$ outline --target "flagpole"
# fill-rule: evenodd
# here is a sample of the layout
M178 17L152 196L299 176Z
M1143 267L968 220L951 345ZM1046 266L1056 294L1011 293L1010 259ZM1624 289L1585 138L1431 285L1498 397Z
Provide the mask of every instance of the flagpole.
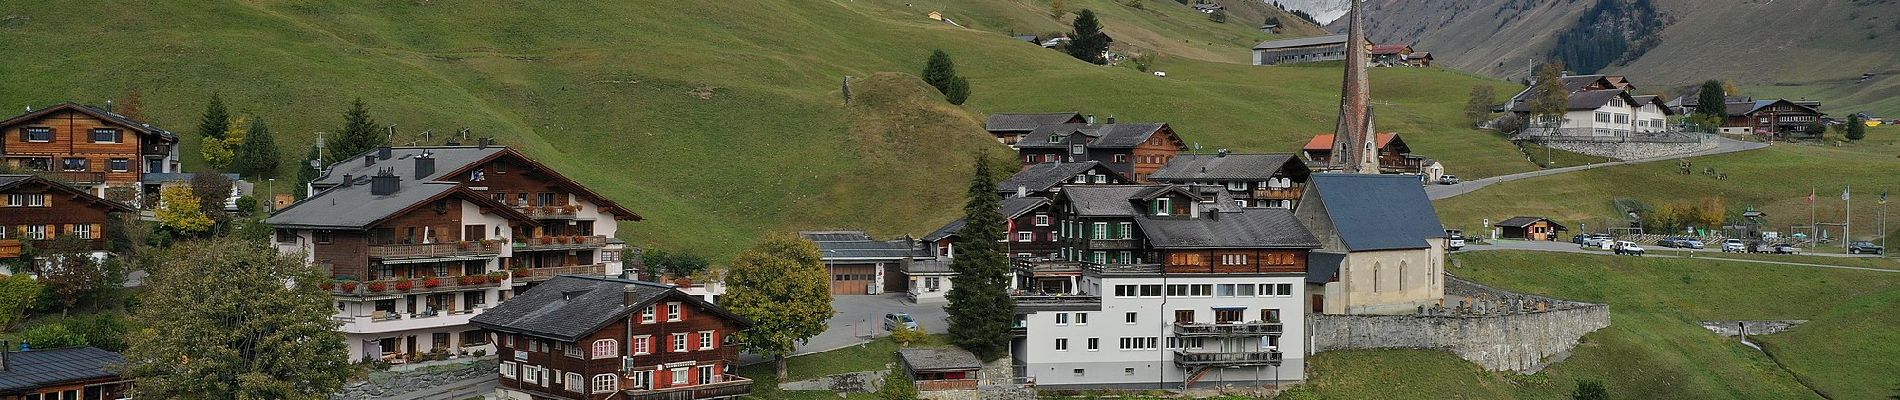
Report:
M1816 227L1817 223L1816 202L1816 189L1811 189L1811 193L1808 199L1811 208L1810 231L1808 232L1810 245L1809 252L1818 250L1818 233Z
M1846 204L1846 217L1844 221L1844 228L1843 237L1841 241L1842 246L1845 253L1851 241L1851 184L1843 191L1843 198Z

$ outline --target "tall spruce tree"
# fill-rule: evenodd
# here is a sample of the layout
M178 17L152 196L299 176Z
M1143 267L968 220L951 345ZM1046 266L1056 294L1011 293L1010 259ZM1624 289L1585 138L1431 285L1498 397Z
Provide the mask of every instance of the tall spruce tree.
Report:
M1700 123L1719 125L1722 120L1726 119L1726 106L1725 102L1726 90L1722 82L1715 80L1709 80L1702 84L1698 94L1698 103L1693 112Z
M969 199L965 209L965 226L959 231L958 252L950 266L956 275L952 277L952 288L947 295L948 331L954 343L987 361L1003 357L1010 340L1009 330L1015 315L1014 304L1007 292L1008 259L997 244L1004 239L1005 218L1000 214L1000 199L987 157L979 154L969 188Z
M926 83L937 89L941 93L948 95L957 76L954 65L949 55L941 49L932 52L923 71L922 76Z
M1843 127L1845 138L1850 141L1857 141L1865 138L1867 125L1860 119L1860 114L1851 114L1846 122L1846 126Z
M176 253L152 268L144 282L147 293L132 316L139 328L132 333L120 373L134 381L135 395L145 398L328 400L355 370L347 363L344 341L331 318L335 311L330 295L317 284L330 278L299 258L283 256L260 242L221 237L172 247Z
M199 128L200 137L204 139L213 139L222 140L230 126L230 116L219 94L213 92L205 112L202 116Z
M1073 57L1095 64L1105 64L1106 60L1102 57L1109 47L1109 38L1101 32L1101 26L1095 14L1089 9L1084 9L1079 12L1072 24L1074 30L1071 35L1071 40L1067 46L1066 52Z
M966 102L970 94L970 88L968 80L964 77L958 76L952 81L946 94L946 100L953 105L961 105Z
M281 157L274 141L273 135L262 118L252 117L247 132L235 152L232 169L246 177L253 179L265 179L277 177Z
M330 152L328 162L332 163L346 158L353 157L379 147L388 145L388 138L383 135L381 128L370 115L363 101L359 98L352 102L351 109L345 113L346 123L335 138L330 141Z

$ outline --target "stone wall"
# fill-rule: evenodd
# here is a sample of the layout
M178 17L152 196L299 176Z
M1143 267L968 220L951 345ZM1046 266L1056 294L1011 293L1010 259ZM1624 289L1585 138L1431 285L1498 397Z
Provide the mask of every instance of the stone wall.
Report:
M1601 157L1613 158L1623 160L1632 160L1681 155L1715 148L1718 142L1714 140L1706 140L1701 142L1681 143L1605 142L1571 142L1553 141L1545 144L1550 148Z
M416 391L439 389L446 385L465 380L485 377L492 380L497 374L498 362L495 357L491 356L463 362L429 366L407 371L383 371L371 373L367 380L347 383L342 390L330 397L334 400L382 399Z
M1446 297L1471 299L1467 305L1447 305L1446 311L1428 314L1380 316L1362 315L1308 315L1308 328L1313 352L1342 349L1400 348L1448 350L1489 370L1534 373L1553 361L1565 358L1583 335L1608 326L1610 321L1607 305L1586 303L1515 293L1477 284L1446 275Z

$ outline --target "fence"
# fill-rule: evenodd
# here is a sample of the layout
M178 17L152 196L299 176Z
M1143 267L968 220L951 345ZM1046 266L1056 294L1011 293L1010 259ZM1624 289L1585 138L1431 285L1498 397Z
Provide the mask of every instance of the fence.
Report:
M1707 141L1713 137L1712 133L1696 131L1692 128L1672 127L1666 131L1656 132L1636 132L1621 130L1605 132L1590 128L1562 128L1554 129L1530 127L1525 129L1518 135L1518 139L1531 141L1537 143L1550 143L1554 142L1567 143L1699 143Z

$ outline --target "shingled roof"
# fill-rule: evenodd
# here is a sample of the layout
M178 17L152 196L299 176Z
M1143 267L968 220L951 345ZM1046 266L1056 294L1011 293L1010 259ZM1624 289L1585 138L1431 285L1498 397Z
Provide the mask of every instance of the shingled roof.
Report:
M930 372L967 371L981 369L983 364L973 353L959 348L908 348L899 350L900 358L912 372Z
M799 233L804 237L815 242L821 252L821 258L829 260L892 260L931 256L929 250L923 248L915 241L907 238L881 241L873 239L868 235L858 231L808 231Z
M109 200L92 195L89 191L67 185L58 181L34 175L19 174L0 175L0 191L35 183L43 184L52 189L68 193L72 198L83 200L87 203L101 205L112 211L127 212L137 211L134 207L120 202Z
M177 135L167 130L98 107L72 102L66 102L23 114L0 122L0 128L13 125L59 111L70 110L86 114L103 121L131 129L138 133L153 136L165 142L174 143L178 141Z
M1154 189L1156 185L1092 185L1090 186L1077 186L1066 188L1062 193L1075 212L1076 216L1092 217L1101 216L1134 216L1142 214L1130 199L1138 198Z
M1133 123L1099 124L1094 125L1074 123L1041 126L1025 135L1016 144L1020 148L1064 147L1064 143L1053 143L1049 140L1052 135L1082 135L1089 138L1085 145L1091 148L1133 148L1145 142L1155 134L1170 129L1166 123Z
M1327 217L1346 248L1351 251L1367 251L1426 248L1430 246L1428 239L1445 237L1446 233L1431 202L1416 176L1356 174L1314 174L1309 183L1321 200Z
M126 363L121 354L93 347L72 347L21 352L5 352L4 357L5 368L0 369L0 395L10 395L23 393L29 390L84 381L117 377L118 373L110 372L112 366Z
M1208 213L1196 218L1154 218L1143 216L1135 219L1136 224L1152 247L1162 249L1237 248L1319 248L1320 243L1294 216L1290 210L1267 208L1242 208Z
M997 184L997 192L1002 193L1014 193L1019 187L1031 193L1043 192L1048 191L1070 180L1077 175L1083 174L1092 169L1101 168L1100 173L1120 179L1118 174L1095 161L1085 161L1064 163L1060 162L1035 164L1025 167L1020 172Z
M999 208L999 213L1006 219L1018 218L1030 211L1050 203L1048 199L1037 197L1028 197L1024 198L1003 198ZM932 242L956 235L966 224L966 218L958 218L922 238L923 241Z
M374 149L331 164L325 174L310 183L314 188L322 189L337 185L344 176L365 177L383 170L390 170L403 179L404 188L424 182L443 181L457 182L475 166L504 157L512 157L550 178L552 182L569 190L593 203L604 212L609 212L637 222L641 217L608 198L513 149L497 145L475 146L459 146L419 146L391 147L389 157L385 159L379 157L372 163L365 160L369 156L377 154L381 149ZM435 160L433 172L424 176L417 176L415 157L426 153Z
M371 191L370 176L352 177L351 185L332 187L295 203L271 215L265 222L279 228L336 229L357 230L370 228L376 223L441 199L457 197L471 202L501 216L532 224L536 220L507 206L452 182L410 182L401 184L396 192L386 195L376 195Z
M481 328L503 332L518 333L570 342L578 340L613 322L623 319L630 313L663 299L671 299L691 304L694 308L719 315L742 326L750 326L749 321L693 296L688 296L667 285L633 280L591 276L561 275L540 284L472 318L470 323Z
M992 132L1030 132L1043 125L1063 124L1081 120L1082 114L1075 112L1060 112L1056 113L1006 113L992 114L985 120L985 130Z
M1311 170L1291 154L1182 154L1175 157L1160 169L1149 175L1152 180L1183 183L1192 182L1235 181L1264 181L1280 171L1284 170L1302 182Z

